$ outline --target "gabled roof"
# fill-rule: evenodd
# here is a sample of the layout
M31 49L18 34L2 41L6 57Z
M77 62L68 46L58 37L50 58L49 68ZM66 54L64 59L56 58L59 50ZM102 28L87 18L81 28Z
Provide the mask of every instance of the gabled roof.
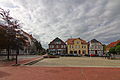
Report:
M107 48L115 47L119 42L120 44L120 40L118 40L116 41L111 43L107 45Z
M82 44L88 44L86 41L80 38L70 38L72 39L68 39L67 42L66 40L67 44L74 44L74 41L78 39L80 40Z
M93 40L89 41L89 43L98 43L103 44L101 42L95 39L91 39Z
M65 42L61 40L61 39L57 37L58 38L56 38L48 44L55 44L52 42L59 42L59 41L65 44Z
M94 39L93 39L89 42L96 43L100 43L98 40Z

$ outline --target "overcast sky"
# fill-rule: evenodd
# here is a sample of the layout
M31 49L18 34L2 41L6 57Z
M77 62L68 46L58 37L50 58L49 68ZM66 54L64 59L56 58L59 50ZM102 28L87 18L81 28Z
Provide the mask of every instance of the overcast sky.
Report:
M59 37L64 41L71 37L76 38L80 37L81 38L86 40L89 41L94 38L106 44L116 40L120 39L120 0L0 0L0 7L7 10L8 9L10 9L11 13L10 11L11 16L21 21L21 23L23 23L22 28L26 31L34 36L37 40L41 41L42 45L47 48L47 44L52 40L57 37Z

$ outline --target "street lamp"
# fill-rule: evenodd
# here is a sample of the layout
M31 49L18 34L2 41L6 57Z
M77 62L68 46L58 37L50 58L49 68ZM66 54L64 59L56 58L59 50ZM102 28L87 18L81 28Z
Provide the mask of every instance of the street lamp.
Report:
M16 41L16 61L15 65L20 65L18 64L18 60L19 48L19 40L21 36L20 36L22 33L20 29L15 29L16 33L15 39Z
M16 65L18 65L18 60L19 48L19 43L18 38L21 36L16 35Z

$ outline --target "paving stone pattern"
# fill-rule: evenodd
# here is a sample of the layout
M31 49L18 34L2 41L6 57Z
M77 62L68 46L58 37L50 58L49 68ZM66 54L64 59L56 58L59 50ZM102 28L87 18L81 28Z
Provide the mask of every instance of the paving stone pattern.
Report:
M120 60L109 60L102 57L90 57L92 58L88 57L62 57L58 58L47 58L41 61L40 61L37 63L31 66L41 66L56 67L84 67L82 66L91 67L120 67Z

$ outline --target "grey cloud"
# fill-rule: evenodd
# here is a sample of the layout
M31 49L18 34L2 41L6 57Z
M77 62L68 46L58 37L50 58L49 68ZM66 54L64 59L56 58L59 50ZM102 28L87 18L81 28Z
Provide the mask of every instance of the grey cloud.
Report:
M12 3L12 5L20 6L17 8L10 8L12 11L12 15L21 20L24 24L23 29L33 34L33 36L40 40L44 47L47 47L47 44L56 37L59 37L64 40L71 37L80 37L88 41L94 38L95 38L103 42L104 43L108 43L118 39L120 39L120 26L119 28L120 22L120 11L119 9L120 5L120 1L118 0L11 0L11 2L9 1L8 3ZM10 7L8 6L7 6L8 8ZM17 13L16 11L17 9Z

